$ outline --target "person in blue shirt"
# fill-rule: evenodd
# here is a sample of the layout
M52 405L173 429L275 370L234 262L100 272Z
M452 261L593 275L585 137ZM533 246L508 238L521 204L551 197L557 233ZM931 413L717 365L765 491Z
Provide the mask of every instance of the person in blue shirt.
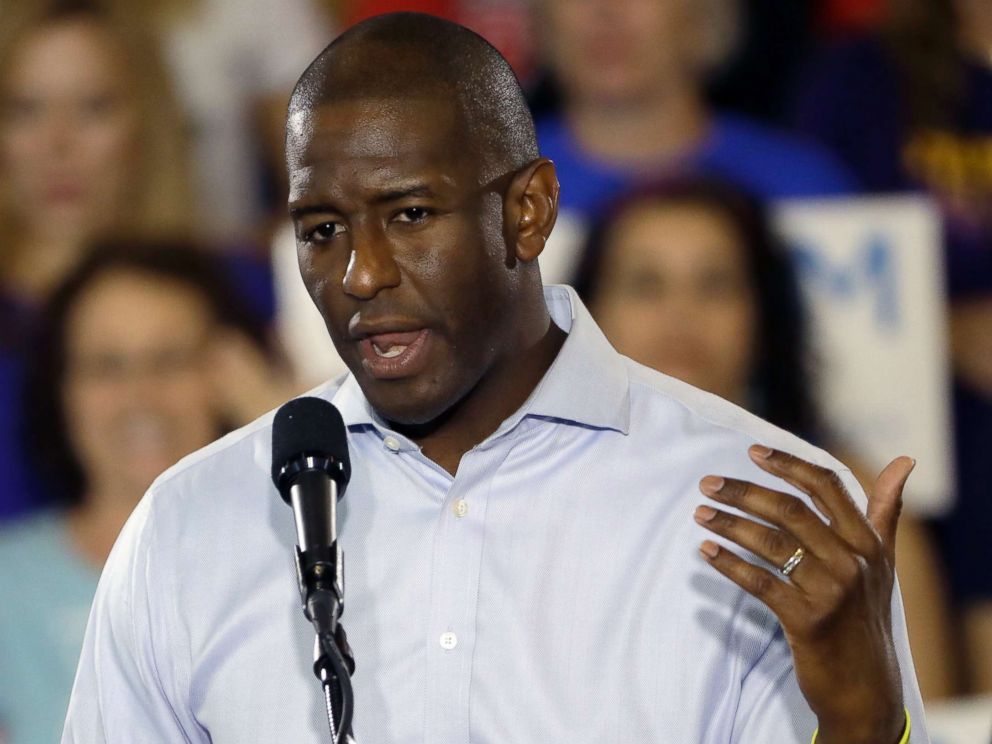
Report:
M733 46L739 13L736 0L655 0L633 3L594 0L577 4L564 0L542 2L549 67L560 94L557 109L543 113L535 123L542 153L554 162L562 188L561 216L573 229L558 236L545 260L555 280L569 277L580 249L582 233L608 203L639 183L690 171L730 180L760 198L819 197L850 194L858 189L854 177L824 148L791 132L780 131L737 114L712 110L705 99L707 75L724 60Z
M544 286L537 260L556 220L558 185L552 161L541 157L523 94L507 62L484 40L462 27L423 14L382 15L349 29L304 72L291 100L286 133L290 196L303 280L351 374L314 392L337 403L349 430L352 476L339 516L344 553L352 557L345 619L357 662L355 732L359 741L808 741L818 721L820 742L908 742L907 707L917 719L918 742L927 740L892 568L896 518L911 460L900 458L883 471L868 502L848 471L825 453L719 399L635 364L612 349L571 289ZM313 640L293 598L291 522L269 479L272 416L268 415L185 459L158 479L129 521L102 575L62 741L320 741L320 694L310 668ZM690 516L698 489L724 508L701 506Z

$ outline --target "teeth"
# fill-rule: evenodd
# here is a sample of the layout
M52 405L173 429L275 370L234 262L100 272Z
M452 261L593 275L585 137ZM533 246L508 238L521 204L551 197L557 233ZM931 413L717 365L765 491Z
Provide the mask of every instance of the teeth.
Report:
M393 358L398 356L404 352L408 347L405 345L392 345L386 352L373 342L373 347L377 355L386 358Z

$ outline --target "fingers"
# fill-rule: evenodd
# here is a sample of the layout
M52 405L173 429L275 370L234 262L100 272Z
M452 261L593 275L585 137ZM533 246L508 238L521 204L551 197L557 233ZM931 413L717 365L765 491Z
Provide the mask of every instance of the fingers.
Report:
M830 469L818 466L787 453L756 445L748 449L752 460L764 470L784 480L809 496L820 510L828 517L835 532L860 554L867 556L874 554L879 546L879 540L866 518L855 503L837 473Z
M772 524L791 535L805 549L826 561L838 558L849 546L804 503L793 496L739 480L708 477L701 481L700 490L712 499L736 508Z
M694 516L698 523L714 533L722 536L762 558L781 571L782 567L794 557L801 544L792 536L780 530L725 512L704 505L697 508ZM789 579L804 592L810 592L826 586L831 582L830 576L822 561L807 548L803 548L800 561L789 575Z
M897 525L902 508L902 494L906 481L917 463L911 458L903 456L891 461L879 475L868 497L867 517L876 530L890 555L894 555Z
M796 589L780 579L766 569L756 566L711 541L704 541L700 548L701 555L718 571L753 596L768 606L784 626L789 626L792 622L791 618L804 603L799 601Z

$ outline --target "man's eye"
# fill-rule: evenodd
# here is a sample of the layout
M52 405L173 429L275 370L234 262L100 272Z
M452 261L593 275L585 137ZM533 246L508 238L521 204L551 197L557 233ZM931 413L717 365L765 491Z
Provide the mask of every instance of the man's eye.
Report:
M396 217L397 221L410 223L421 222L429 216L429 210L421 207L411 207L401 210Z
M323 242L328 241L339 235L345 231L344 227L341 223L333 222L318 223L318 225L305 232L303 239L308 242Z

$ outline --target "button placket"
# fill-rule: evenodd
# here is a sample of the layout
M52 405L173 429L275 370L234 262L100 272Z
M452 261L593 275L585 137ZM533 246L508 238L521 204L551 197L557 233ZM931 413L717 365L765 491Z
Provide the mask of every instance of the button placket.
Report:
M428 654L428 675L427 740L468 744L469 723L467 690L470 686L478 594L477 578L481 561L486 505L496 469L492 454L474 452L462 459L457 477L453 480L439 515L434 557L435 578L432 590L431 624L433 628L432 649ZM441 700L458 701L456 708L440 705Z

